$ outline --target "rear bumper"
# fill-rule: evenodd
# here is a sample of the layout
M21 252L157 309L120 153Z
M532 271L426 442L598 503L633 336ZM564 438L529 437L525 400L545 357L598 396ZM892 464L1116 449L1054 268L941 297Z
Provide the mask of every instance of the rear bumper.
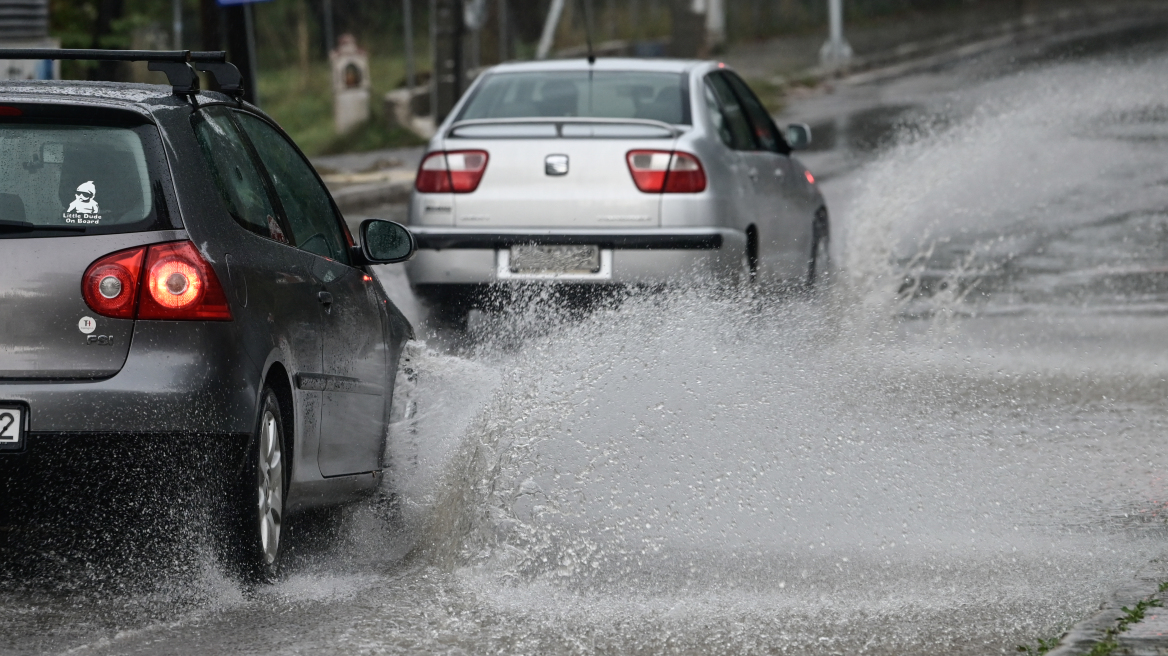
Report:
M420 250L406 266L412 285L487 284L495 282L567 282L589 284L648 284L668 282L714 280L738 273L746 247L745 232L727 228L673 228L629 230L568 229L473 229L411 226ZM510 246L524 244L557 245L597 245L611 265L605 266L602 275L558 277L553 276L529 277L508 276L499 266Z
M253 430L259 371L239 345L234 322L188 322L138 321L124 367L115 375L104 380L59 382L0 382L0 401L25 403L29 410L29 431L32 436L62 434L212 436L250 434Z

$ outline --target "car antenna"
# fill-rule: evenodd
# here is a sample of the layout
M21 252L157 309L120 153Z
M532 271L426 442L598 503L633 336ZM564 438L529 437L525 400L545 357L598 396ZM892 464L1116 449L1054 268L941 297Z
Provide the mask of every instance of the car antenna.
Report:
M589 10L589 0L579 0L584 20L584 24L587 48L587 60L590 65L595 64L596 58L593 47L591 12Z

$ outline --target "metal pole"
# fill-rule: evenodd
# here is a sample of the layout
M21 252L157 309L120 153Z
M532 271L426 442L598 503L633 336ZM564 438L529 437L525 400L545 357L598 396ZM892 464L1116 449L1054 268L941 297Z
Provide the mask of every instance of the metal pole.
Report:
M407 87L412 90L416 84L416 72L415 53L413 39L413 24L412 17L411 0L403 0L404 45L406 60L406 77Z
M246 47L248 55L249 79L251 86L252 103L259 108L260 104L260 99L258 87L258 69L256 59L256 53L253 8L252 2L244 5L243 10L245 22L246 42Z
M511 56L509 27L508 4L507 0L498 0L498 58L499 62L504 62L510 60Z
M330 53L336 48L333 10L332 0L322 0L323 25L325 40L326 50Z
M553 0L545 22L537 50L536 59L542 60L547 58L552 45L556 29L563 11L564 5L564 0Z
M182 0L173 0L172 4L173 20L173 41L172 45L175 50L182 50L182 35L183 29Z
M844 37L843 32L842 0L828 0L829 20L829 38L820 51L821 64L826 68L833 69L838 69L846 66L852 55L852 49Z
M437 128L441 122L438 118L438 99L439 59L437 34L438 28L437 8L438 0L429 0L429 28L431 63L430 92L430 115L433 119L434 127Z
M722 46L725 40L725 5L723 0L708 0L706 4L706 18L707 46L710 50L714 50Z

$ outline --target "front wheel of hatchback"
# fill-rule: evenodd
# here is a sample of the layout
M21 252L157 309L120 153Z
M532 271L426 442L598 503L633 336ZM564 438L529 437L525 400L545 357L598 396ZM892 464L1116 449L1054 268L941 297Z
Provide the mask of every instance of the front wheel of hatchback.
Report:
M265 388L262 398L258 425L248 450L247 459L236 495L235 559L241 575L248 580L260 582L272 581L279 571L287 485L286 481L285 434L279 400L271 388Z

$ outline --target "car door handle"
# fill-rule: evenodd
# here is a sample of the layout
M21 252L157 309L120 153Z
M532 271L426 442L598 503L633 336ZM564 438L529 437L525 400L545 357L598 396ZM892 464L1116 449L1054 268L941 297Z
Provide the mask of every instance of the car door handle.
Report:
M319 291L318 294L318 301L322 304L326 306L330 306L333 302L333 297L330 292L324 291Z

